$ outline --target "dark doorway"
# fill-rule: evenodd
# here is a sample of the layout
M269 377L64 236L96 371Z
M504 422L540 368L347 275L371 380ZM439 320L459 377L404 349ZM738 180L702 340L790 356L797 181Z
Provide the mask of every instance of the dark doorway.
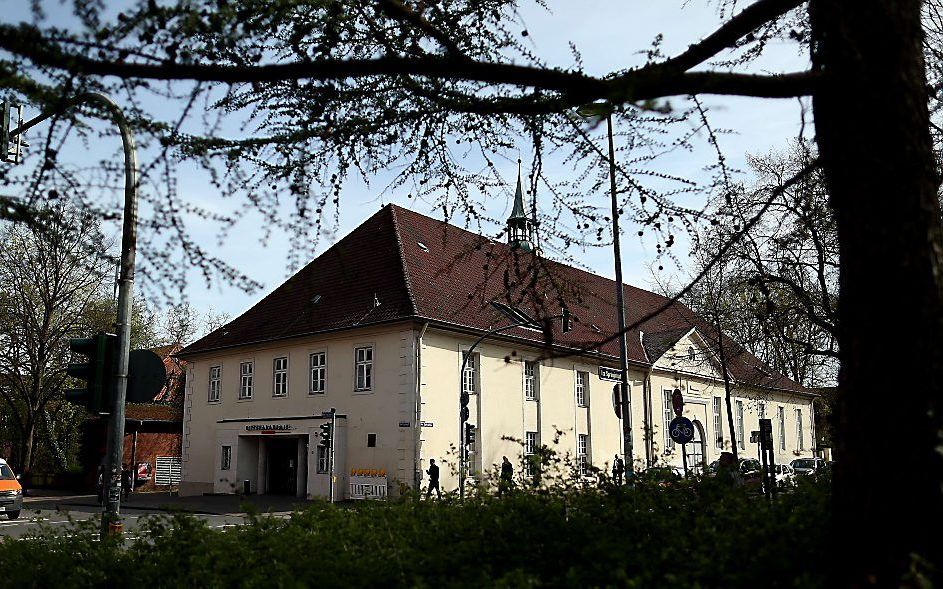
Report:
M276 437L267 439L268 457L268 479L267 490L268 494L296 495L298 450L298 438L282 438Z

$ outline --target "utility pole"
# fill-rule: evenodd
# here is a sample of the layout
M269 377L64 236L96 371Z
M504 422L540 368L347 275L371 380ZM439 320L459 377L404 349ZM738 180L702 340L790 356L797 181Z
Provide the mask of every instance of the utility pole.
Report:
M612 222L617 311L619 335L621 381L620 379L621 404L623 409L622 421L623 439L626 468L626 480L630 478L634 469L631 402L628 391L628 377L625 309L621 254L619 221L620 213L617 196L616 171L613 136L612 111L611 106L607 113L607 120L609 160L610 189L612 213Z
M614 109L610 103L604 101L587 104L577 109L577 113L582 117L590 117L598 120L605 116L607 121L609 174L613 241L616 299L620 352L619 360L621 373L620 384L620 403L622 410L622 431L624 460L626 464L626 480L631 480L634 470L634 455L633 451L631 399L629 394L625 313L619 220L620 216L620 208L618 203L612 117Z
M117 333L117 352L114 363L112 404L104 478L104 497L100 536L123 531L120 516L121 480L125 418L125 404L127 389L130 346L130 324L136 249L137 201L137 174L136 151L133 134L122 111L112 99L103 93L92 92L80 94L65 102L61 107L44 112L19 126L0 139L4 155L9 153L11 141L17 151L22 142L21 136L24 132L43 121L83 103L95 103L107 110L120 132L124 151L125 193L119 277L117 320L115 325ZM6 106L3 110L5 119L8 111Z

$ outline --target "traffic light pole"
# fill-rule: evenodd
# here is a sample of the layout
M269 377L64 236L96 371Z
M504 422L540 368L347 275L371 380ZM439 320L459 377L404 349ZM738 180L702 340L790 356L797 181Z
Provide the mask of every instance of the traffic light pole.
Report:
M330 503L334 505L335 499L335 465L336 415L336 409L332 407L330 412L331 414L330 450L329 458L330 462Z
M464 498L465 490L465 481L467 477L467 459L468 455L465 437L465 424L467 420L464 414L467 410L468 401L465 397L464 384L464 376L468 360L478 345L488 337L510 329L527 325L530 321L522 321L492 329L482 335L464 352L459 374L459 394L460 402L458 435L459 439L459 488L460 498ZM547 319L564 319L562 331L569 332L569 312L565 307L560 315L547 317Z
M127 389L130 345L130 326L136 246L137 196L137 173L136 152L133 134L122 111L112 99L103 93L92 92L80 94L67 101L63 106L43 113L17 127L6 137L1 138L5 150L9 138L18 137L28 129L45 120L83 103L97 103L109 112L120 131L124 153L125 181L125 194L118 291L117 328L117 356L115 360L111 414L104 476L104 496L101 529L101 536L122 531L120 519L121 479L125 418L125 402Z

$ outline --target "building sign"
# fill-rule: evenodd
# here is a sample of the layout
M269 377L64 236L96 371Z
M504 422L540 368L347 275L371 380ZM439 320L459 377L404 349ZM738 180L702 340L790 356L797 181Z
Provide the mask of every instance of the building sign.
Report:
M290 424L253 424L245 426L246 431L275 432L286 431L290 431L294 429L294 426Z
M600 366L598 369L598 377L602 380L621 381L622 371L618 369Z

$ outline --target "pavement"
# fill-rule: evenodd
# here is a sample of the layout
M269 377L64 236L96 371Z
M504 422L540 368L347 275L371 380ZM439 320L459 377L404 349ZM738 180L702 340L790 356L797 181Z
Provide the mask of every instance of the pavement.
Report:
M159 492L147 493L137 492L122 500L121 505L122 512L127 510L157 512L182 512L209 515L243 515L250 511L257 513L287 513L311 506L313 502L289 496L267 495L205 495L181 497L172 492ZM24 497L24 509L55 509L68 511L77 508L100 508L95 494L82 494L42 489L30 489L28 496Z
M244 525L249 512L264 514L268 517L287 518L291 512L315 503L293 497L266 495L208 495L188 497L179 497L174 493L159 492L155 493L134 493L120 504L126 539L135 539L149 516L178 512L189 513L204 521L209 529L221 529ZM29 489L19 519L13 520L0 516L0 542L34 535L42 532L68 535L74 533L76 522L97 520L101 512L96 495L43 489Z

